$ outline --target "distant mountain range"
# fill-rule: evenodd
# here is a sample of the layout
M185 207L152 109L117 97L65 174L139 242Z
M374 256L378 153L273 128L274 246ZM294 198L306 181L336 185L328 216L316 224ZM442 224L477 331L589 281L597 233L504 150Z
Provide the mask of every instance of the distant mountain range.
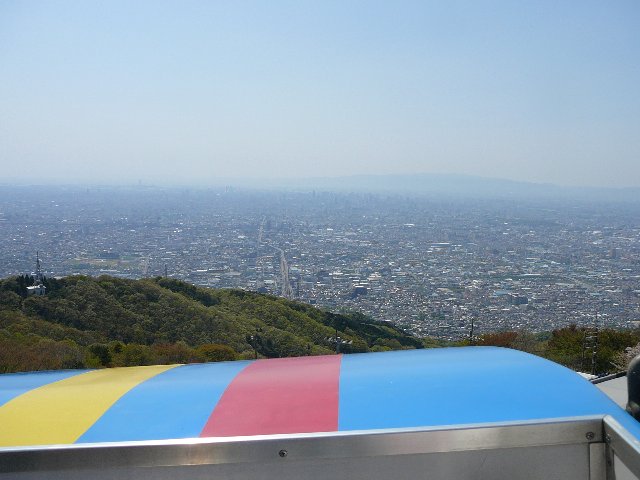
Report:
M113 187L138 190L153 190L157 188L231 188L265 190L279 190L300 192L323 191L341 193L362 193L404 195L444 198L510 198L533 199L603 201L640 203L640 187L604 187L564 186L548 183L538 183L460 174L447 174L420 173L416 174L360 175L333 177L277 178L232 178L228 177L206 178L193 184L120 184L87 184L73 183L65 186L73 188L83 187ZM62 186L53 183L22 181L0 183L0 187L9 188L20 188L38 186L58 187Z
M640 202L640 188L569 187L545 183L536 183L467 175L451 174L404 174L402 175L359 175L339 177L325 177L290 179L252 180L228 180L229 184L233 185L262 188L281 188L291 190L324 190L346 192L361 192L439 196L472 197L486 197L499 198L503 197L546 198L569 198Z

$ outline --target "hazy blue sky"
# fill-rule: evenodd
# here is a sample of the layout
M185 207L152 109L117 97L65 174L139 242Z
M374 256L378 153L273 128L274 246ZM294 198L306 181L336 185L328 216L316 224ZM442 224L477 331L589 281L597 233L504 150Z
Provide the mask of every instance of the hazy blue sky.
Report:
M461 173L573 185L640 186L640 4L639 0L423 1L132 1L4 1L0 2L0 183L21 179L61 182L205 183L219 177L294 177L426 172Z

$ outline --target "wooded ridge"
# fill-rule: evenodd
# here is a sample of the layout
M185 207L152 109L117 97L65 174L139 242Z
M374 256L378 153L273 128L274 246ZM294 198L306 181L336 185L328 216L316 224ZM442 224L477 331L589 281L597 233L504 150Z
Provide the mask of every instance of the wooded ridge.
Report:
M341 352L347 353L423 347L422 341L385 322L378 322L359 314L337 314L321 310L312 306L272 296L239 290L202 288L177 280L159 277L151 279L130 280L104 276L99 277L73 276L57 279L45 279L46 296L27 295L27 287L34 282L29 275L0 280L0 372L91 367L100 367L227 360L242 358L294 356L328 354L336 351L336 331Z
M640 352L640 331L603 328L596 331L574 325L548 332L506 331L483 334L472 339L449 342L431 338L417 338L386 322L379 322L358 313L338 314L286 299L242 290L202 288L178 280L160 277L148 279L132 280L109 277L70 276L59 279L45 279L46 296L28 295L27 289L34 281L30 275L0 280L0 373L23 371L183 363L330 354L336 352L336 336L342 353L352 353L414 348L470 345L491 345L518 349L548 358L576 370L600 374L623 370L634 353ZM597 335L595 356L591 344Z

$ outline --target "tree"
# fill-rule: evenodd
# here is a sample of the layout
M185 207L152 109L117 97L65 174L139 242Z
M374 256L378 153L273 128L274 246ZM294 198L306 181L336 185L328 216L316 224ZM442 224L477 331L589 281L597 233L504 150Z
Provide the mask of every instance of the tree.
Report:
M112 363L112 356L108 345L102 344L93 344L88 347L89 352L92 357L98 362L98 366L106 367L110 367Z
M205 361L210 362L231 361L237 359L237 353L231 348L225 345L217 344L204 344L197 347L195 351L199 357Z
M181 341L172 344L164 343L154 344L151 348L156 358L158 364L163 364L192 363L200 360L200 357L196 351L183 342Z

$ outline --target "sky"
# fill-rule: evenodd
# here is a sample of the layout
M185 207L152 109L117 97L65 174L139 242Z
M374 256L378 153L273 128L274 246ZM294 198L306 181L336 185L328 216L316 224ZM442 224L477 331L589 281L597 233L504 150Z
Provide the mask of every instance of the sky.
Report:
M427 173L455 173L566 185L640 187L640 4L637 0L562 0L332 1L161 0L59 1L3 0L0 4L0 182L82 183L209 184L223 178L288 178Z

